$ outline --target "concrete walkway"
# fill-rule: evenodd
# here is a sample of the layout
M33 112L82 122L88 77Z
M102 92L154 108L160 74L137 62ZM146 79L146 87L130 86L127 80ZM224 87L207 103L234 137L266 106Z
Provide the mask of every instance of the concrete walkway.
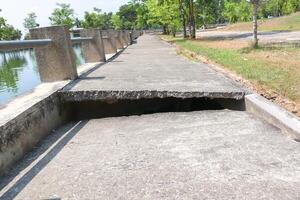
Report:
M83 76L74 83L65 88L64 93L65 97L72 101L103 99L108 97L125 98L129 98L133 99L140 98L167 97L197 97L228 98L241 99L245 93L233 82L210 68L207 65L188 61L182 57L176 55L176 50L168 44L160 40L155 35L144 35L138 39L138 43L128 47L125 51L112 61L106 64L102 65Z
M204 111L188 113L169 113L138 116L97 119L67 125L58 130L47 139L15 169L7 180L2 180L2 183L10 182L0 193L3 199L10 199L14 197L21 200L44 199L137 199L267 199L300 199L300 144L282 135L281 131L270 125L245 112L225 111Z
M37 147L9 172L7 176L0 179L0 199L7 200L14 199L27 200L106 199L221 199L300 199L300 144L289 138L278 129L264 121L244 111L225 110L208 110L192 112L180 112L158 113L146 115L85 120L67 124L54 131ZM201 97L238 99L243 98L244 91L224 76L213 71L208 66L187 61L176 55L174 49L160 41L155 36L145 35L139 39L138 43L125 50L117 59L93 70L75 83L68 86L61 94L70 101L94 100L113 97L134 99L173 96L185 98L197 96Z

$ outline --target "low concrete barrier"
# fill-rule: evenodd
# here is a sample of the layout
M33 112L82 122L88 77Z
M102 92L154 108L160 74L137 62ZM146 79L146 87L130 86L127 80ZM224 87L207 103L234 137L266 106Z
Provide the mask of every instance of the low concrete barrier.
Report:
M70 120L71 112L67 105L63 103L57 92L61 87L65 86L68 82L56 82L54 83L44 83L37 87L34 92L24 96L22 96L9 103L6 108L0 110L1 114L0 121L0 175L4 173L10 166L21 158L25 153L29 151L42 139L50 133L54 129L62 125Z

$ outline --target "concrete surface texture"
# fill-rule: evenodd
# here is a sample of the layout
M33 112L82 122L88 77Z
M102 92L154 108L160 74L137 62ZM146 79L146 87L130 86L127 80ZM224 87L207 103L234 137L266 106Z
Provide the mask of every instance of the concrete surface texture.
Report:
M298 143L282 135L280 130L245 112L224 110L222 111L202 111L187 113L161 113L149 115L97 119L69 124L57 130L19 164L11 171L9 176L1 179L1 199L78 199L210 199L300 199L300 147Z
M197 38L210 39L229 39L248 40L246 41L251 40L253 39L252 32L244 31L223 31L219 30L221 31L198 31L197 34ZM285 31L287 32L281 31L269 31L267 32L260 32L258 33L259 37L259 40L263 42L300 42L300 31Z
M171 96L178 97L210 97L242 99L245 92L236 83L227 78L223 75L211 69L208 65L189 61L184 58L177 55L174 47L162 41L156 35L142 35L138 40L137 43L130 46L121 54L115 59L93 70L92 72L82 76L64 89L64 95L70 100L76 100L76 101L93 99L94 100L110 97L121 98L131 98L135 99L140 98L167 97Z

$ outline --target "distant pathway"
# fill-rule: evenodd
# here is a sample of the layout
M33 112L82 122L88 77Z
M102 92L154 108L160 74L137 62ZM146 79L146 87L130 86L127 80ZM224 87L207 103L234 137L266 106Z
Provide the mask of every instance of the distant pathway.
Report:
M160 97L198 97L227 98L242 99L244 91L237 84L220 73L215 71L205 64L189 61L184 58L177 55L174 47L162 41L157 36L148 34L139 38L137 43L130 46L114 60L101 66L84 76L80 78L72 84L65 88L64 92L66 97L70 100L92 100L105 98L113 93L117 98L121 98L125 97L134 99L138 96L147 98Z
M252 39L252 32L246 31L225 31L219 30L221 31L201 31L197 32L197 38L210 39L230 39L247 40L247 41ZM283 32L275 31L269 31L267 32L259 32L259 39L264 42L291 42L296 41L300 42L300 31L285 31L287 32L281 31Z

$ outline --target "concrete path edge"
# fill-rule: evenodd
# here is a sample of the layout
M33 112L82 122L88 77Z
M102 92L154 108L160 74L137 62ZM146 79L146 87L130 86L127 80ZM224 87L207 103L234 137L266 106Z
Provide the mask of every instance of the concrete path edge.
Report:
M287 111L281 107L275 104L261 96L257 94L250 94L245 96L245 101L246 111L247 111L265 120L275 126L279 128L285 133L287 134L295 140L300 142L300 118Z

